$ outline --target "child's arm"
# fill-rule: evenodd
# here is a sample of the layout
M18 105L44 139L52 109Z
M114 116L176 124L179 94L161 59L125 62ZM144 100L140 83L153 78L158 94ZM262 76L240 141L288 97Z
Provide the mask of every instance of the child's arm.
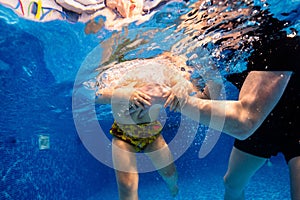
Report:
M144 104L150 106L151 104L150 99L151 101L151 97L145 93L135 88L134 85L137 83L133 82L128 85L116 88L115 87L107 88L102 89L96 92L96 103L101 104L111 104L112 102L112 98L114 103L118 102L122 104L127 103L131 103L129 104L134 105L137 107L144 108Z

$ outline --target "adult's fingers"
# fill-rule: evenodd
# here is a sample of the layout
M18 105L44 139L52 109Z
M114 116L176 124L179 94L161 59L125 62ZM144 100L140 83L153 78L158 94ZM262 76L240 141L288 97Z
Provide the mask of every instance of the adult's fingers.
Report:
M151 106L151 101L150 103L151 97L144 93L140 92L138 92L138 97L136 97L138 102L143 103L141 104Z
M176 107L180 107L180 105L178 99L177 100L176 96L170 105L170 110L172 111L174 111L178 108Z
M175 96L172 94L170 94L166 101L164 105L165 108L172 105L173 101L175 100Z
M136 97L134 98L133 99L133 104L137 107L141 109L145 109L144 106L143 102L140 102L142 101L138 98Z
M167 98L168 97L172 94L171 90L167 90L169 91L165 91L162 96L163 98Z
M148 95L140 91L137 92L139 96L146 100L151 100L151 97Z

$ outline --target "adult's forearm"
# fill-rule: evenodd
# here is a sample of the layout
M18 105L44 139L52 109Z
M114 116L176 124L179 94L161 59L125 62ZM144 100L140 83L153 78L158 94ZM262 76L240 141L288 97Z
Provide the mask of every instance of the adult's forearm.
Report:
M247 114L239 101L228 101L216 100L200 99L196 97L188 97L187 101L181 110L181 113L198 122L209 127L223 132L236 138L240 139L244 139L250 136L253 132L254 126L257 126L253 123L254 119Z
M282 95L286 87L292 73L288 71L265 72L263 71L251 71L248 75L243 85L239 95L239 99L235 101L225 100L207 100L189 96L185 93L178 90L176 96L183 101L188 101L183 104L181 112L191 118L205 125L228 134L239 139L244 139L250 136L263 122L278 102Z

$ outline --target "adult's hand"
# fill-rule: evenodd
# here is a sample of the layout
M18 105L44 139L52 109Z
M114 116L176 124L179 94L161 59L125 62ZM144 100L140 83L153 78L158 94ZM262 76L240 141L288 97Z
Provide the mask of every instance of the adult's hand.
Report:
M173 86L169 93L164 96L167 98L167 99L164 105L165 108L169 106L171 111L180 111L180 110L187 102L187 100L191 91L191 89L190 87L186 87L186 85L181 83L182 82L178 82L175 86Z
M164 84L152 83L146 83L148 84L143 84L139 86L140 87L135 86L136 90L135 91L131 97L131 98L135 103L135 99L138 103L142 104L142 106L137 105L136 103L131 106L130 105L129 113L138 112L138 117L142 117L148 112L148 108L151 106L156 105L161 105L161 106L165 103L166 99L169 95L171 90L171 88Z
M141 109L145 109L144 105L151 106L151 101L150 103L151 98L150 96L134 87L137 84L134 82L124 87L122 87L115 89L113 96L113 98L117 98L120 102L124 102L124 101L129 103L130 108L133 108L134 110Z

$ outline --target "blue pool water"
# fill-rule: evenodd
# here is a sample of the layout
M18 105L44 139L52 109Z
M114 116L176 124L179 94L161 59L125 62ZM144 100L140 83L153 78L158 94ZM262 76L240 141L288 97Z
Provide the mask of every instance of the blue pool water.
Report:
M53 21L45 23L40 23L26 20L19 17L10 9L0 5L0 131L0 199L78 199L97 200L108 199L113 200L117 199L117 188L113 169L95 159L84 146L77 133L73 118L72 107L73 86L78 72L88 56L101 42L109 39L114 33L105 30L89 35L84 34L84 23L71 24L65 21ZM176 199L191 200L221 199L224 191L222 179L227 167L227 163L233 142L232 138L223 133L213 149L206 157L199 159L198 152L203 142L206 128L202 126L196 127L198 133L184 154L176 160L179 176L180 193ZM246 194L247 199L290 199L288 170L282 155L280 154L258 171L247 187ZM188 11L187 7L180 7L181 12L174 13L165 9L156 15L154 20L139 26L135 25L130 26L132 30L141 30L145 33L155 35L151 40L155 44L175 30L171 28L172 23L177 23L178 15ZM151 200L172 199L160 176L155 172L140 173L140 182L139 193L142 200ZM285 29L289 32L291 27L300 31L299 15L300 9L300 1L276 0L270 0L264 9L269 9L275 17L281 20L289 20L293 23ZM109 106L99 106L97 116L103 132L108 132L113 120ZM169 120L164 130L164 134L167 140L171 140L179 125L180 115L168 112ZM149 57L171 48L173 40L169 39L161 48L153 48L140 54L140 57ZM226 93L228 98L236 98L237 92L231 85L226 85L227 89ZM245 65L241 60L230 69L236 71L242 70ZM153 34L157 28L165 29L159 34ZM244 51L240 56L246 57L250 51ZM263 6L263 2L256 0L255 4ZM87 74L87 80L93 76ZM90 67L90 72L96 68ZM181 36L177 34L179 41Z

